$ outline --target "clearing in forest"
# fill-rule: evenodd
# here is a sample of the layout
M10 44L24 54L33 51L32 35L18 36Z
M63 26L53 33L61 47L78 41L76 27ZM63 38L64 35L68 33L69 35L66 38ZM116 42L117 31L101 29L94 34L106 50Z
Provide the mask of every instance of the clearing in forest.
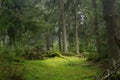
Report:
M26 61L25 63L25 67L26 71L25 72L25 76L26 80L95 80L95 77L99 75L101 73L101 69L95 65L89 62L87 62L85 58L71 57L65 57L68 59L64 59L56 57L57 58L53 58L45 60L30 61Z

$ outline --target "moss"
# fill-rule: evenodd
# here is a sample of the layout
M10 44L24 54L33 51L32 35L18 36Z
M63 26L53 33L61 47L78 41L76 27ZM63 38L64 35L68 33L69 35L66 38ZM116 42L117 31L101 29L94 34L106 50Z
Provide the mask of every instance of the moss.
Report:
M24 55L23 55L25 59L32 60L41 60L49 58L60 57L62 56L61 53L52 51L40 51L36 50L38 51L34 50L35 51L31 50L27 50Z
M25 76L25 80L38 80L36 79L41 80L95 80L95 76L97 76L101 71L101 69L96 66L91 66L85 67L81 66L83 65L91 64L87 62L85 58L71 57L65 57L68 58L70 60L72 65L69 65L69 61L65 59L57 57L53 58L51 58L44 60L28 61L25 62L26 71Z
M49 52L48 55L48 57L61 57L62 55L58 52Z

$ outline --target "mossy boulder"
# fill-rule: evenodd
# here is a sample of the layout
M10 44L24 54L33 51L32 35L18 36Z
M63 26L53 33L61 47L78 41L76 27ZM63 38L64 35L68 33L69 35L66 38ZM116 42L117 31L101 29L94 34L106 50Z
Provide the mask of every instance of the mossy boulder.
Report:
M49 58L59 57L63 56L58 52L50 51L42 51L34 49L26 49L25 52L25 54L23 55L25 59L32 60L41 60Z
M62 55L58 52L54 52L50 51L50 53L49 51L47 57L61 57Z

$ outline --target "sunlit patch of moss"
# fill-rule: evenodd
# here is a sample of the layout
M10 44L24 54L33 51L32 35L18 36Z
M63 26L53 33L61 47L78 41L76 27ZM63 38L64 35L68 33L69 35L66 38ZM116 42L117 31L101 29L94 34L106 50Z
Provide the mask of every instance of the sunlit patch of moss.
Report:
M99 68L98 67L87 62L86 63L86 59L85 58L69 57L65 57L65 59L56 57L54 58L49 59L45 60L31 61L26 61L25 63L26 71L25 80L38 80L36 79L40 80L38 79L43 80L94 80L96 75L97 73L98 75L100 71L101 72ZM84 66L84 65L88 65L89 66Z

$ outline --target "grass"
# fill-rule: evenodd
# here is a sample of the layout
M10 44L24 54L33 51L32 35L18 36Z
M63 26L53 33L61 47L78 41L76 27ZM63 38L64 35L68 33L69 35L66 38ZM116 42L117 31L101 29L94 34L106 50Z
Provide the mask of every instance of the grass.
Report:
M92 65L89 61L88 63L85 58L69 57L65 57L68 59L64 59L56 57L57 58L53 58L45 60L30 61L26 61L25 64L25 80L95 80L95 76L99 75L101 73L101 69L93 64Z

